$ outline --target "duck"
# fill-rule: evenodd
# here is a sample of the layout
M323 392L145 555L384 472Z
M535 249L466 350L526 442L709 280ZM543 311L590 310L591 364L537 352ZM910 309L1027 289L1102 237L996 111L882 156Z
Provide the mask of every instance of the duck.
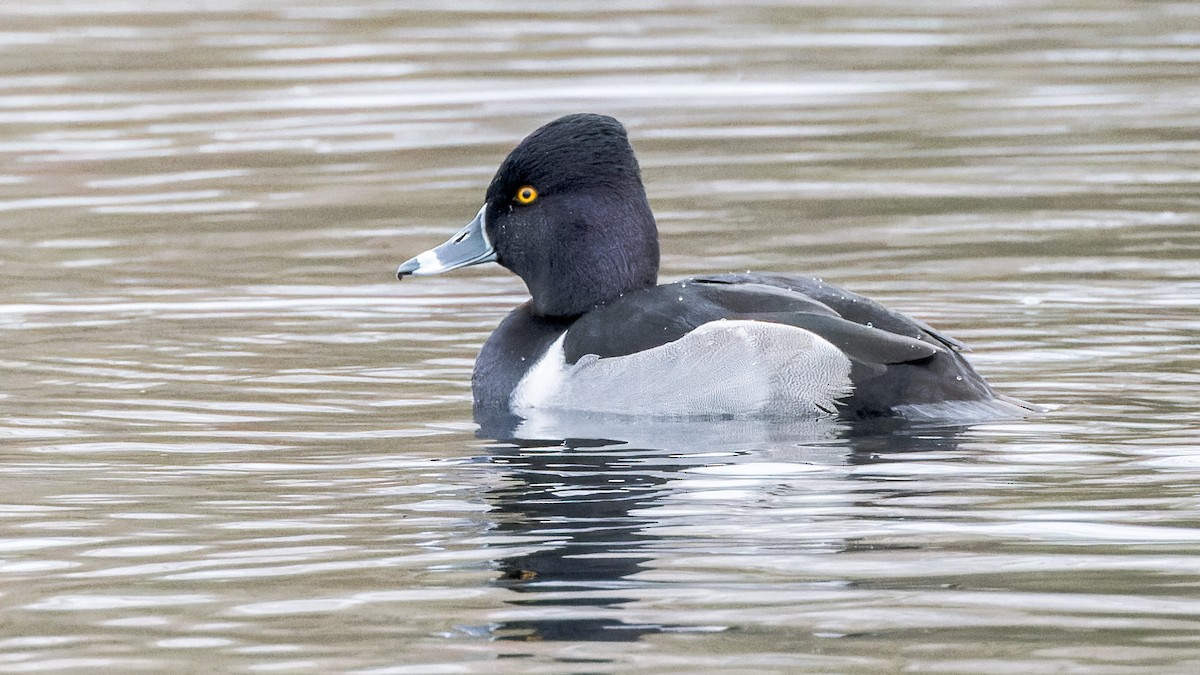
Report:
M616 118L584 112L555 119L527 136L502 161L473 220L445 242L400 264L397 278L438 274L473 265L496 263L522 279L531 298L511 311L484 343L475 362L471 383L475 411L525 416L538 411L570 411L603 416L671 418L838 419L902 418L911 419L1022 415L1035 407L994 391L964 358L965 345L923 322L813 276L772 272L724 272L659 284L660 251L657 226L626 129Z

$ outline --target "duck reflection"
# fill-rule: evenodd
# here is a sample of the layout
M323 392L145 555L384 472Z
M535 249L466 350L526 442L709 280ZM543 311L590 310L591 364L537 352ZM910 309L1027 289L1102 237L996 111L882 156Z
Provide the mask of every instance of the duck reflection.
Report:
M503 640L631 641L651 633L722 629L718 627L648 624L629 620L622 606L640 599L650 581L638 582L638 574L650 570L649 561L668 553L674 542L655 533L662 520L658 509L684 488L685 479L708 467L765 461L824 466L841 466L870 463L887 454L953 447L957 434L953 431L913 434L886 428L851 429L835 422L787 424L730 420L695 423L669 422L614 425L612 420L550 417L535 420L485 419L480 434L502 441L489 448L488 462L503 468L505 484L488 494L498 534L537 544L499 562L500 574L496 582L518 594L512 614L504 615L492 634Z
M660 498L667 479L646 465L655 463L643 453L604 442L568 440L551 445L528 441L495 449L490 461L503 466L513 482L491 494L498 531L542 541L534 551L501 560L499 584L526 596L514 602L526 608L544 608L546 612L528 612L529 616L545 617L506 621L496 634L504 639L580 640L589 641L633 640L664 627L630 624L613 615L620 611L612 608L636 598L621 594L622 584L639 572L641 565L652 557L642 550L654 539L640 532L650 522L635 513Z

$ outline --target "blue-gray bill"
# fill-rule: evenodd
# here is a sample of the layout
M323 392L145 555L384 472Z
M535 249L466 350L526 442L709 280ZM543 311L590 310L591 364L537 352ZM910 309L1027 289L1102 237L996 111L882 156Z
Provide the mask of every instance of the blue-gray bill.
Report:
M401 279L410 275L433 275L459 268L496 260L496 251L486 235L486 205L469 224L443 244L419 255L401 264L397 270L397 277Z

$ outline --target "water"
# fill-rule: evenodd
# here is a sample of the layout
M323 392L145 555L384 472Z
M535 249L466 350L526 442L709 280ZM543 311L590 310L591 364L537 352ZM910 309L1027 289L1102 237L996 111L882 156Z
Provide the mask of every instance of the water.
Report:
M737 671L1190 673L1200 669L1199 355L1200 183L1200 5L1186 2L828 3L611 3L595 10L550 3L323 3L216 0L188 10L128 1L8 3L0 13L0 466L0 672L87 668L94 671L481 672ZM470 412L469 371L479 344L524 293L520 282L492 266L396 284L395 264L444 239L475 214L494 166L521 136L559 114L582 110L615 114L629 125L663 234L664 280L702 271L806 271L888 303L969 342L974 364L1000 390L1049 407L1043 419L952 428L918 428L851 438L794 425L535 425L518 444L479 438Z

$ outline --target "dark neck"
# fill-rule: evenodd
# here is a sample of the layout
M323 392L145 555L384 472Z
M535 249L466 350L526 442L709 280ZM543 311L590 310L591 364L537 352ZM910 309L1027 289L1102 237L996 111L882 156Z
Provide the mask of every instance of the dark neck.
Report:
M533 311L536 315L550 317L573 317L586 313L596 306L613 300L628 292L656 285L659 263L659 252L656 227L648 205L644 202L615 206L610 203L600 219L594 211L587 223L564 224L565 230L572 233L549 266L544 267L540 275L522 275L532 297Z

